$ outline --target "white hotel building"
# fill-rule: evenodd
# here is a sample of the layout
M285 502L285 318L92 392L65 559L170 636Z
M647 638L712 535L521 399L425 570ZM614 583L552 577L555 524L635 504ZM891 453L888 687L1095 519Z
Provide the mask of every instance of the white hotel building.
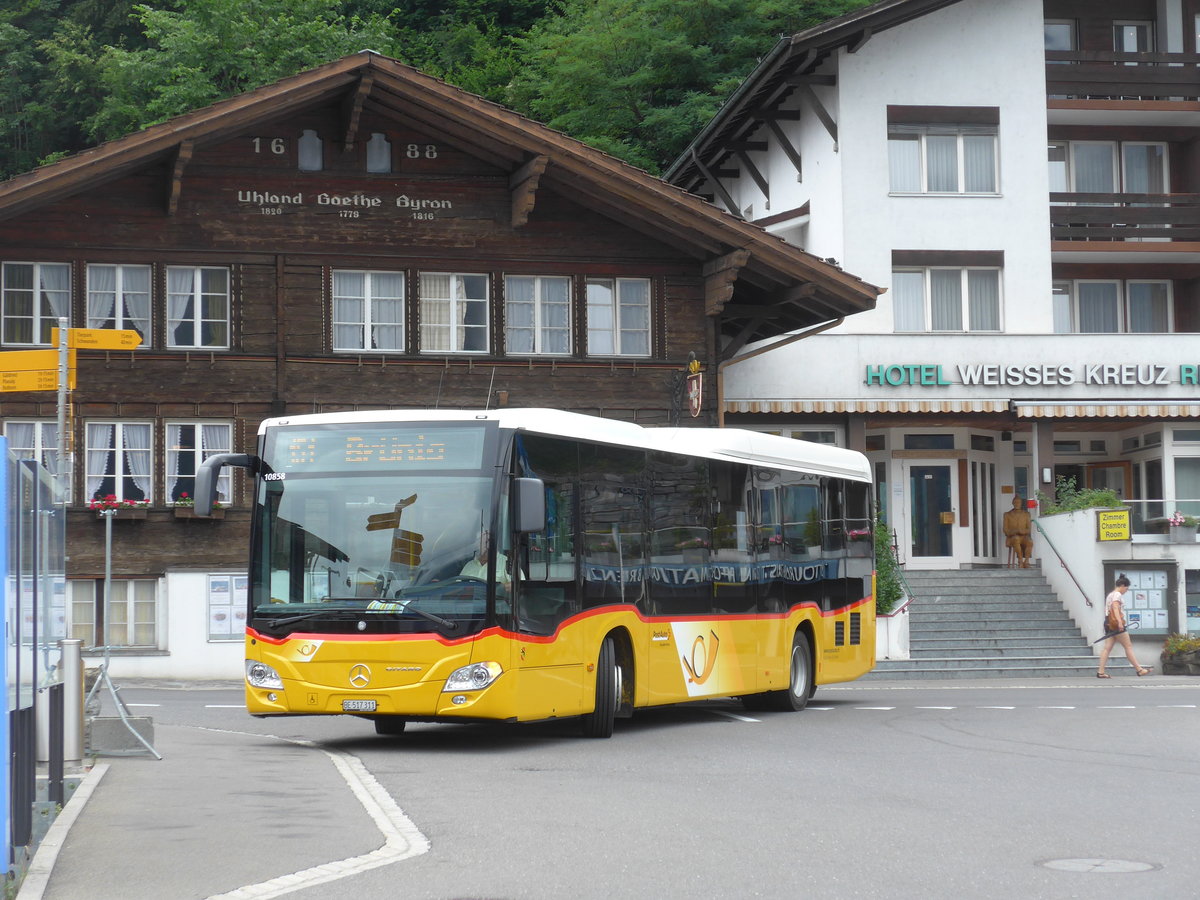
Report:
M1053 491L1057 476L1074 477L1079 487L1111 487L1134 504L1134 532L1161 532L1174 509L1200 516L1200 339L1200 0L886 0L780 41L666 175L672 181L877 285L888 287L875 309L766 352L751 327L726 346L720 359L723 423L831 441L867 451L874 464L882 503L907 568L956 568L1006 563L1001 517L1016 497Z

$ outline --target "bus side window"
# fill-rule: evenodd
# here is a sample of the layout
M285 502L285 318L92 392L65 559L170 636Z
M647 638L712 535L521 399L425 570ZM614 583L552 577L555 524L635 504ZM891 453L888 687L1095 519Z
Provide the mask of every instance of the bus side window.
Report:
M710 613L712 609L712 593L709 566L713 551L713 535L711 525L711 490L709 478L709 463L703 459L665 453L651 452L647 482L649 551L647 612L656 615Z
M645 472L646 452L596 444L580 446L580 506L583 530L583 606L587 608L612 603L640 603L644 594L646 562L644 505L646 500Z
M754 547L756 534L753 506L753 488L750 468L742 464L715 462L711 464L716 501L713 508L714 558L710 568L713 581L714 611L720 613L742 613L755 611L756 595L753 580Z
M578 611L576 568L576 482L578 475L577 445L573 442L534 435L521 435L517 442L518 471L522 476L541 478L546 488L546 527L544 531L522 536L522 545L520 551L522 575L518 605L518 620L523 630L551 634L557 625Z

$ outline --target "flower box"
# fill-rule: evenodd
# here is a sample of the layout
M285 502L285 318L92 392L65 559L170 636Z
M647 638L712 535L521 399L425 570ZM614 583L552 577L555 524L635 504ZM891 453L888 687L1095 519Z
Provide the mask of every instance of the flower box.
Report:
M224 508L214 508L209 516L203 516L196 513L194 507L188 506L174 506L174 518L181 519L199 519L203 520L216 519L223 519L225 514Z
M144 506L128 507L111 510L112 514L112 518L120 520L147 519L148 509L145 505ZM109 511L103 510L97 510L97 516L101 519L105 518Z

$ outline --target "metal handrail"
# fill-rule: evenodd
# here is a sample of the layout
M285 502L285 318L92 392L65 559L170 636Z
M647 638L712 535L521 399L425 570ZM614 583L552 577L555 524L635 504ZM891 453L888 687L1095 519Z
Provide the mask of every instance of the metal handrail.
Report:
M1054 552L1059 561L1061 567L1065 569L1067 573L1083 597L1088 607L1094 607L1093 603L1086 593L1049 536L1042 527L1038 519L1034 518L1032 522L1044 539Z

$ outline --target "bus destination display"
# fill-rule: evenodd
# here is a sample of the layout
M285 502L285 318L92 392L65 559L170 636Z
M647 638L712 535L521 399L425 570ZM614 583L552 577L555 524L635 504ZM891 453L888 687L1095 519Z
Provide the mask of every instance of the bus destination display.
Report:
M346 426L291 431L282 429L277 438L274 469L296 471L305 469L326 471L387 470L424 468L435 469L476 469L482 465L482 452L485 434L480 428L427 428L400 425L361 428Z

